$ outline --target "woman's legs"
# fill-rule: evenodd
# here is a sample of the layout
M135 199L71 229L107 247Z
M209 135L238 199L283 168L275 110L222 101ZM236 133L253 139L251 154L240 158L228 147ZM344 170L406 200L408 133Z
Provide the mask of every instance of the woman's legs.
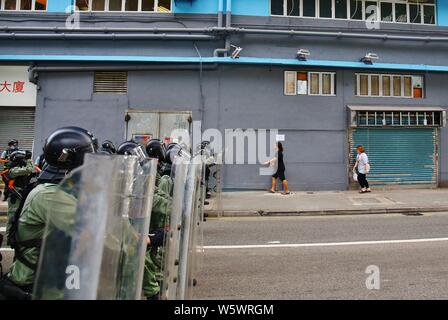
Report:
M366 179L366 175L361 173L358 173L358 181L361 187L362 192L363 191L366 191L366 188L368 188L368 183Z
M288 182L286 179L282 181L283 189L285 194L289 194L290 193L289 191L289 187Z
M358 173L357 179L359 184L362 189L364 189L364 179L363 174L359 173Z
M367 175L364 175L365 184L364 182L366 190L366 191L370 191L369 183L368 183L367 179Z
M283 171L279 172L279 177L282 182L283 190L283 194L289 194L289 187L287 179L286 181L285 173L286 172Z
M271 187L270 191L274 193L275 193L276 185L276 179L275 177L271 177Z

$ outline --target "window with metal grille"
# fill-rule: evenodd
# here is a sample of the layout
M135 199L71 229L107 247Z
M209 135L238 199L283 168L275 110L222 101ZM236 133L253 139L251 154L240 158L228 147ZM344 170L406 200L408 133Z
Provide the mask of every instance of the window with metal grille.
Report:
M47 0L0 0L0 10L9 11L45 11L47 8Z
M171 12L172 8L172 0L76 0L76 10L82 11L105 12L152 12L166 13Z
M271 0L271 15L279 16L320 18L331 19L358 20L362 20L377 21L393 23L432 24L436 24L436 0L370 0Z
M431 111L425 112L427 111L358 111L356 116L357 126L361 127L366 126L372 127L373 126L390 126L397 127L401 126L412 127L424 127L429 126L438 127L443 125L442 116L443 118L442 112Z
M126 94L128 87L128 76L127 72L95 72L94 77L94 93L109 93Z

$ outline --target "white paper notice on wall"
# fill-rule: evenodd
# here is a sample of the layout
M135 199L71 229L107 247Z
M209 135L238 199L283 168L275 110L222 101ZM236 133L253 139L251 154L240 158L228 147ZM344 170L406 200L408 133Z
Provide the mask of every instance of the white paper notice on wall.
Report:
M298 80L297 83L297 94L300 95L307 95L308 93L307 81Z
M32 107L36 106L36 92L37 94L36 86L28 81L28 66L0 66L0 106L32 106Z
M281 142L285 141L285 135L278 135L277 134L276 139L277 142Z

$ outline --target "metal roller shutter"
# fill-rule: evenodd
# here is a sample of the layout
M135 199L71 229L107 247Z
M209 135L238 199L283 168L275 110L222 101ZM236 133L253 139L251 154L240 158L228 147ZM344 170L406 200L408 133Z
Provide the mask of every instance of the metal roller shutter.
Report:
M0 150L2 151L7 148L7 144L10 139L18 139L20 149L32 151L34 136L35 108L15 107L0 107Z
M438 128L402 128L398 129L372 128L357 128L351 129L350 140L350 163L352 167L356 158L356 147L362 144L365 148L371 164L371 171L369 175L369 182L375 185L383 185L428 184L437 185L438 167L437 168L438 157L437 153L438 147Z

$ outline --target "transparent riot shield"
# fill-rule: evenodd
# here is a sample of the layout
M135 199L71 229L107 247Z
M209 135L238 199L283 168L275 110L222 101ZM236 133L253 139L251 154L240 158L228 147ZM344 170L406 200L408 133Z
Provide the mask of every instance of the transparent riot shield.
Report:
M181 221L181 230L179 260L178 290L177 299L183 300L190 298L191 290L194 284L194 279L191 277L192 273L192 269L196 255L195 230L195 218L196 210L198 185L197 174L200 169L200 164L194 163L194 160L189 160L187 176L185 186L183 207Z
M223 164L222 154L216 154L218 155L214 155L215 163L213 170L214 168L214 170L212 174L214 181L213 194L215 198L214 201L214 207L217 212L217 217L222 217L224 212L223 208L222 189L222 185L223 167L222 162Z
M193 288L196 283L196 278L200 261L199 257L202 249L202 230L204 194L201 190L204 188L203 181L204 163L200 154L192 159L187 153L180 153L173 163L172 170L172 176L174 183L172 203L172 208L170 218L170 226L165 245L164 276L164 281L162 289L162 299L191 299L193 294Z
M144 262L147 245L147 238L154 190L157 160L145 160L140 157L131 157L133 161L125 161L122 165L122 170L117 181L112 183L116 186L115 193L116 205L112 206L117 210L114 214L109 214L106 233L107 238L104 247L100 281L97 299L114 299L125 300L140 299L143 278Z
M205 186L204 182L205 166L204 158L198 155L193 159L190 170L191 177L194 179L193 185L195 189L193 197L193 204L190 225L190 237L188 247L188 260L186 270L187 271L186 282L185 299L193 299L193 289L197 282L197 277L200 270L203 254L203 232L202 225L204 217L203 216L203 211L205 195Z
M120 299L133 299L136 293L135 300L140 298L143 277L144 261L147 248L147 237L151 216L151 212L153 201L155 183L157 171L157 159L148 159L141 162L135 173L130 204L129 217L130 224L132 228L138 236L137 249L127 262L128 267L124 276ZM132 244L132 238L129 246L130 250L134 250Z
M122 156L86 155L85 164L80 168L72 172L50 195L48 201L48 214L34 290L34 299L139 299L141 294L141 285L147 234L152 203L152 197L155 180L156 161L140 164L136 156Z
M173 190L171 211L169 217L169 227L166 236L164 247L163 274L163 280L161 294L161 299L166 300L174 300L178 298L179 290L179 266L181 246L182 230L182 216L184 209L184 205L186 194L186 190L187 178L190 160L187 155L180 155L173 159L172 160L171 176L173 183Z

